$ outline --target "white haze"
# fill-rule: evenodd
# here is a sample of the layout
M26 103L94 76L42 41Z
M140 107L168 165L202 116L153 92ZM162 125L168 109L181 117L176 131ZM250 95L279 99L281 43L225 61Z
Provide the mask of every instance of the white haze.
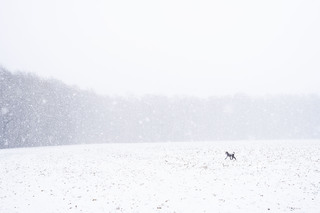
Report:
M194 95L203 96L245 93L254 95L290 93L315 93L320 94L319 79L320 59L320 1L278 1L179 1L175 0L151 1L116 1L58 0L54 1L40 0L0 0L0 64L10 70L17 70L35 72L40 76L57 78L69 84L74 84L84 88L90 88L101 94L114 95L135 94Z

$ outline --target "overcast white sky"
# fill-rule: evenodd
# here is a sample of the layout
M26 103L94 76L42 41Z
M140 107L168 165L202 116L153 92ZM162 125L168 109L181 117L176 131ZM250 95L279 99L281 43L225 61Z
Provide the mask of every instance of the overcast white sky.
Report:
M133 94L198 95L203 96L242 93L257 95L264 94L293 93L320 93L320 0L293 0L283 1L279 0L257 1L222 0L218 1L186 0L163 0L159 1L145 0L108 0L0 0L0 65L12 71L23 71L34 72L43 77L52 77L82 88L91 88L101 94L122 95Z

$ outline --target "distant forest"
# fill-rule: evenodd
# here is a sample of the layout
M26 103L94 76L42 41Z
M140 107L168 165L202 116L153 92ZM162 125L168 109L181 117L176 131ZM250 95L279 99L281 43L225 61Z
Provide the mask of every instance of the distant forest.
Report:
M101 96L91 92L68 86L57 80L42 79L32 74L20 73L12 73L0 67L0 148L24 147L71 144L123 142L151 142L184 141L240 140L269 139L320 139L320 98L316 95L288 95L253 97L242 95L204 98L190 97L171 97L151 95L140 97L115 97Z

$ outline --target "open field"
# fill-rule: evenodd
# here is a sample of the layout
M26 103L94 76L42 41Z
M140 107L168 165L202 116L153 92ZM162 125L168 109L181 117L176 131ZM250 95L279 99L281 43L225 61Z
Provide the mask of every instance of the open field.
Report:
M320 212L320 141L301 141L251 141L163 143L117 144L82 145L15 149L0 150L0 213L18 213L37 212L41 213L74 212L147 212L249 212ZM237 161L225 160L225 151L236 152Z

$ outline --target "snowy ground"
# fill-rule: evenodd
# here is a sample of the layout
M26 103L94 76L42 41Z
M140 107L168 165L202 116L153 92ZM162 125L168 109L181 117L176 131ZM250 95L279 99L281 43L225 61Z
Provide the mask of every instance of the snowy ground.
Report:
M96 213L103 212L183 212L309 212L320 212L320 141L236 141L232 142L171 143L83 145L71 146L0 150L0 213L7 213L17 212L21 213L74 212ZM225 151L236 152L237 161L225 160Z

